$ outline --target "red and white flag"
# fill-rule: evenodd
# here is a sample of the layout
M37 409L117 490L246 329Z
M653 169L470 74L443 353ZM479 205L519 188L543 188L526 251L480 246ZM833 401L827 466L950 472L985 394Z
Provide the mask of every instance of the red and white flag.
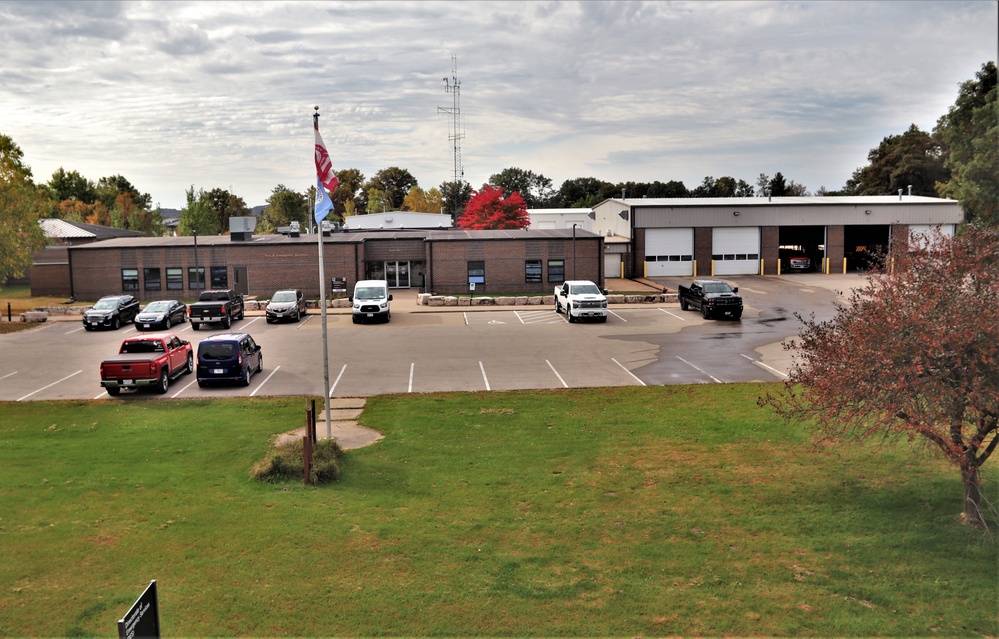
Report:
M338 185L338 180L334 172L331 160L320 133L318 125L318 119L314 120L315 134L315 158L317 173L319 179L329 192L335 190Z

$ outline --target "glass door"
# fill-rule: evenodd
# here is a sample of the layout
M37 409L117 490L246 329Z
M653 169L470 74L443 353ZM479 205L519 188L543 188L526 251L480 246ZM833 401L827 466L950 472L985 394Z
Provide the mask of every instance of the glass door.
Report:
M388 282L390 288L410 288L410 262L403 262L393 261L391 262L385 262L385 278Z

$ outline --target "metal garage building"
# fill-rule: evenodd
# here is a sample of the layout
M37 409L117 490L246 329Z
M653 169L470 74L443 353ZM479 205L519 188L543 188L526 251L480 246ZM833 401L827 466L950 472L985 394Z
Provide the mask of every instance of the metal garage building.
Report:
M865 266L872 252L889 249L892 243L908 237L910 232L923 233L935 227L951 234L964 217L957 200L906 195L890 196L841 196L740 198L610 199L594 206L593 232L607 236L626 236L631 241L621 257L625 277L778 274L785 250L810 256L814 270L828 273L852 270Z

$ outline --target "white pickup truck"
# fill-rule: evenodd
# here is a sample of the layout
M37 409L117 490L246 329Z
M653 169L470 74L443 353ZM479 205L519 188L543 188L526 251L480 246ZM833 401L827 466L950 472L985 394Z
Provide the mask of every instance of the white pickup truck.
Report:
M583 318L594 318L601 322L606 322L607 316L607 291L599 288L591 281L579 280L565 281L561 286L554 288L555 302L555 309L558 314L565 310L567 320L571 323Z

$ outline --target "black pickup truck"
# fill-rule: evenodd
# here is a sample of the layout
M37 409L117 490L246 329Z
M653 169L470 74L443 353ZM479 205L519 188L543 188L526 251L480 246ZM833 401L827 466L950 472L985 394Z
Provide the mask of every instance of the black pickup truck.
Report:
M732 288L725 282L718 280L694 280L690 287L679 285L678 290L678 296L681 309L685 311L689 309L700 310L703 318L722 317L739 320L743 311L743 301L738 292L738 287Z
M233 321L244 319L244 306L242 296L231 289L218 289L202 291L197 302L189 305L188 314L193 330L198 330L201 323L207 322L212 323L220 323L225 328L229 328Z

